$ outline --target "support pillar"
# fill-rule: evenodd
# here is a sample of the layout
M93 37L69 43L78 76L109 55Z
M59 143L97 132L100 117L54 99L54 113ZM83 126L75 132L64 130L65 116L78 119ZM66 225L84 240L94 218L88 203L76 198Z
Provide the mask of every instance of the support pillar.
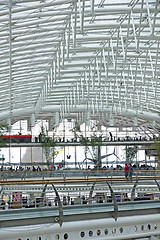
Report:
M56 112L55 115L55 125L58 126L59 124L59 112Z
M101 146L97 146L98 148L98 168L101 168L102 164L101 157Z

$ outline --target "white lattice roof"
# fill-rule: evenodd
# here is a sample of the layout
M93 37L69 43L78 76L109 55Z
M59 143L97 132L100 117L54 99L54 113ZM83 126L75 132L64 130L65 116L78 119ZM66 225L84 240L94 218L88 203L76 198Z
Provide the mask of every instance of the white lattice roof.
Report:
M20 119L28 119L34 114L36 119L54 117L55 112L59 113L60 119L76 117L80 122L89 119L100 119L105 125L113 120L118 125L123 125L125 121L139 125L154 122L155 126L160 122L160 52L159 48L160 42L160 0L154 0L50 0L0 0L0 120L10 119L14 122Z

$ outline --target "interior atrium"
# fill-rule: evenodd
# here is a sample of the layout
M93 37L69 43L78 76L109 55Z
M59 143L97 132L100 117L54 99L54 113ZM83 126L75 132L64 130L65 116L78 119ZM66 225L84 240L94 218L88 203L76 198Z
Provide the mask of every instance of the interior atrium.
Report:
M74 240L85 239L115 240L160 239L160 233L159 166L160 153L155 154L155 143L160 131L160 0L0 0L0 136L0 152L0 240L60 240L65 239ZM122 146L126 149L131 147L134 157L134 161L127 157L120 161L120 150ZM125 162L135 164L133 178L129 178L124 175ZM134 150L144 152L143 163L147 164L150 159L150 168L138 169L141 158L140 152L137 156ZM9 150L9 159L6 163L2 153L5 148ZM26 160L22 161L22 153L23 148L29 149ZM12 157L13 148L20 157L17 164ZM63 148L63 155L60 160L55 166L55 159ZM116 160L107 161L110 154L115 156ZM64 199L68 195L68 203L64 205ZM77 206L71 206L71 197ZM68 167L69 158L74 163ZM117 164L122 164L122 168L117 168ZM100 198L104 204L99 204ZM84 200L87 205L83 206ZM80 155L84 148L83 155ZM26 208L30 209L29 214ZM37 168L36 172L33 167Z

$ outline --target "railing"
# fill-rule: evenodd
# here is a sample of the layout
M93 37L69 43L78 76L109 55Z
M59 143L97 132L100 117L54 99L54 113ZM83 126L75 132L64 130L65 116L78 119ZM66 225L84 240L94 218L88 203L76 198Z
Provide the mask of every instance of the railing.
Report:
M124 178L114 177L91 177L87 178L83 177L77 178L64 178L66 179L58 178L35 179L21 180L16 180L0 181L0 199L5 201L5 195L13 195L13 193L21 195L16 199L20 199L23 195L24 196L32 194L32 201L34 196L40 199L40 207L42 204L42 202L45 207L48 201L53 203L50 205L54 205L52 197L55 196L52 186L54 184L60 196L60 198L64 200L63 197L66 196L65 200L67 203L67 198L70 197L70 199L76 199L75 202L83 200L77 199L76 200L77 196L85 196L86 204L95 201L99 202L99 197L102 197L103 202L113 201L113 195L109 192L113 190L118 196L118 201L126 200L129 201L149 199L159 199L160 195L160 187L159 183L160 177L140 177L133 177L132 180L127 180L123 177ZM31 208L32 206L38 203L34 199L34 204L31 204ZM13 199L13 196L10 198Z
M72 177L78 177L76 176L88 178L92 176L98 176L113 177L117 176L120 177L124 177L124 170L111 170L113 171L107 170L95 170L97 171L89 170L57 170L33 171L16 171L12 170L14 171L0 171L0 180L15 179L20 179L39 178L43 179L46 178L59 177L63 178ZM133 176L136 177L145 176L149 176L153 177L156 176L160 176L160 170L139 170L137 169L133 171Z

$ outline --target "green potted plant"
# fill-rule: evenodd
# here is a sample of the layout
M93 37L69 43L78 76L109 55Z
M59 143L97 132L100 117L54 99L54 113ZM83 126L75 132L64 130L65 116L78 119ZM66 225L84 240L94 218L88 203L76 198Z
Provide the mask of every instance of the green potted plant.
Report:
M3 135L4 137L4 133L8 131L8 124L2 123L0 123L0 147L4 147L8 145L6 144L9 143L9 140L4 138Z
M41 131L41 139L42 137L41 145L44 150L45 158L46 156L47 165L49 168L49 165L53 164L54 166L54 156L56 152L55 149L56 145L57 147L57 142L54 138L54 136L53 134L53 138L49 137L47 133L47 131L45 131L45 130L42 126Z
M126 162L128 163L132 163L132 162L135 157L137 153L137 146L131 146L133 147L127 146L126 147Z

